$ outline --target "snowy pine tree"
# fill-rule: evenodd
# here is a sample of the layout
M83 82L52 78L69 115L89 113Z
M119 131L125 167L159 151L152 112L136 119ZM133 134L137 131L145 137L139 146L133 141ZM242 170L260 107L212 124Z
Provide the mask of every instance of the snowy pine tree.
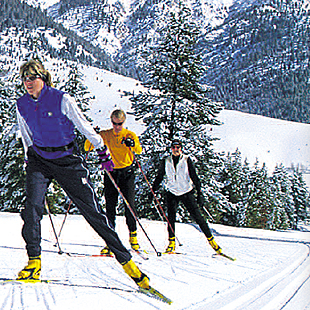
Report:
M221 171L219 180L223 183L223 187L221 191L223 195L227 198L228 202L224 209L221 210L220 219L220 223L233 226L245 226L246 211L249 183L250 172L247 162L243 165L240 151L237 149L234 153L228 154L224 163L224 167Z
M71 67L68 76L68 78L65 83L60 89L65 92L69 94L70 96L74 98L78 106L86 118L91 121L85 112L89 111L89 102L94 98L90 94L87 87L83 83L83 75L76 64ZM76 130L76 138L81 151L84 152L84 146L85 138Z
M84 75L80 70L77 64L74 64L69 71L68 78L65 83L60 89L64 91L74 98L78 106L88 121L92 121L90 117L86 113L89 109L90 102L94 99L87 87L83 82ZM94 183L99 199L101 203L104 201L103 196L103 172L99 169L99 165L91 164L90 163L89 168L91 172L92 180ZM75 130L76 137L76 141L79 147L80 152L82 153L87 160L91 163L95 157L92 153L84 150L85 137L77 130ZM70 210L75 213L80 212L72 206Z
M272 186L274 193L274 198L275 206L273 216L273 227L271 228L278 229L286 229L294 226L295 221L294 210L294 203L292 193L291 183L287 172L282 164L281 165L277 165L275 169L271 178Z
M20 93L20 85L15 84L11 78L0 83L0 159L1 157L0 166L0 206L1 210L5 210L17 212L22 208L25 199L24 186L25 181L24 162L24 153L21 141L17 139L15 135L16 127L16 117L15 102L16 98Z
M180 3L176 10L163 18L161 26L156 29L158 35L156 41L151 45L146 46L144 55L147 78L144 83L145 91L131 97L132 104L137 120L143 120L146 127L140 138L145 152L141 156L148 179L152 181L161 159L168 154L172 138L178 138L184 143L183 150L185 154L189 154L195 162L203 185L203 190L209 194L207 198L209 202L220 204L221 197L217 188L218 184L214 178L216 169L221 165L220 158L212 151L211 146L212 139L207 133L205 125L209 124L214 125L220 124L216 118L222 107L220 103L209 101L208 96L208 88L199 82L204 68L201 62L201 52L198 48L201 33L199 27L192 21L191 11ZM142 180L138 182L144 187L139 186L139 192L140 206L145 204L144 196L147 191L145 182ZM144 209L144 216L154 216L156 212Z
M274 200L274 194L272 190L271 184L265 164L259 167L259 163L257 160L251 173L251 178L249 186L249 192L247 200L246 213L246 226L248 227L269 229L273 228L273 222Z
M308 189L300 171L296 170L294 170L293 174L290 178L292 185L292 194L294 202L295 215L295 219L294 228L296 229L299 221L304 221L309 220L310 216L310 195Z

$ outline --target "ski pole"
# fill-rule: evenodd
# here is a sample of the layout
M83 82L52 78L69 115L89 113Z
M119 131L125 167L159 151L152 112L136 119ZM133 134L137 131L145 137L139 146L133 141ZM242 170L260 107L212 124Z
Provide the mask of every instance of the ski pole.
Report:
M158 206L162 212L171 230L175 236L177 241L178 241L180 247L181 246L184 244L181 244L175 233L175 232L163 209L160 204L160 203L153 190L151 185L148 180L139 162L135 155L132 151L130 147L129 148L130 150L134 158L134 159L138 165L141 172L154 197L156 202L155 206L157 210L160 215L161 218L164 222L164 220L159 211L157 207Z
M202 206L204 210L209 217L212 221L213 223L214 221L214 219L208 210L205 206Z
M56 244L57 244L59 250L58 254L62 254L65 253L61 250L59 241L55 228L51 215L49 207L47 203L46 198L44 201L47 212L49 216L49 217L52 227L56 240Z
M135 219L138 223L148 240L155 251L157 255L157 256L161 256L161 253L157 251L154 245L147 234L137 216L130 205L126 198L124 196L119 187L116 183L110 172L108 170L104 169L104 170L107 174L109 178L120 195L128 208Z
M60 238L61 233L65 223L67 217L69 213L69 211L71 207L72 202L70 199L69 205L66 211L65 216L62 223L60 230L58 234L58 238Z

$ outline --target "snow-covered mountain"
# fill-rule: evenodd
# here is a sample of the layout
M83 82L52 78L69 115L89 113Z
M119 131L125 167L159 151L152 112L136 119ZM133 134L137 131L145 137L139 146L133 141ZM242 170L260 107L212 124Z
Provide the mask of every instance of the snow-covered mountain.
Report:
M300 122L309 123L309 50L310 20L308 0L275 1L269 0L188 0L183 3L192 9L191 19L199 24L201 35L196 48L202 51L202 58L206 69L203 78L203 83L213 87L210 98L215 101L222 101L227 109L234 110L276 118ZM122 0L95 0L91 1L81 0L77 1L69 0L24 0L21 5L19 0L4 0L4 5L0 17L1 37L5 38L1 45L1 56L16 58L24 59L29 54L47 54L55 58L74 60L84 64L92 65L141 80L145 80L145 69L142 65L142 53L148 45L153 43L159 35L159 25L163 25L169 14L175 10L177 0L146 1ZM55 48L55 41L58 42L59 48Z
M106 50L113 56L121 49L121 45L120 41L123 40L128 33L128 29L126 25L127 19L142 7L146 10L152 9L152 5L164 6L165 1L154 3L148 3L147 1L121 0L91 1L45 0L34 1L32 0L24 0L30 5L44 9L55 21L63 25L68 29L74 30L77 34ZM233 0L208 0L196 2L191 0L186 2L189 6L196 7L197 15L204 25L210 24L214 26L220 24L227 15L226 9L232 5Z

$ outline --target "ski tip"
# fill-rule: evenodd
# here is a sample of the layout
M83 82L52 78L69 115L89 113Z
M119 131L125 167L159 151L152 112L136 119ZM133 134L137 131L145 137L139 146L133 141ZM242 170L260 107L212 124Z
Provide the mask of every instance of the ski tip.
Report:
M162 252L163 255L186 255L186 253L178 252L175 251L171 252Z
M236 258L229 256L225 254L223 254L221 255L228 259L232 261L236 261Z
M148 252L144 250L139 249L139 250L130 249L131 252L136 254L140 256L142 259L147 260L149 259L148 254Z
M165 296L157 290L154 288L150 286L148 289L143 288L139 288L139 292L146 294L148 296L163 302L169 304L170 306L173 302L172 300Z
M211 257L223 257L228 259L232 261L236 261L236 258L234 258L226 254L222 253L216 253L211 255L213 256Z
M112 254L94 254L90 256L93 257L109 257L113 258L115 256Z

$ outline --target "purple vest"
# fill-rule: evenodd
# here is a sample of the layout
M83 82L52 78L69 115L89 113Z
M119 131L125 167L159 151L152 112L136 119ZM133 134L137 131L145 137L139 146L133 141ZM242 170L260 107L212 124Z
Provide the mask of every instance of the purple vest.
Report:
M59 147L67 145L73 141L75 137L73 122L67 118L61 111L61 104L64 92L48 86L44 85L38 100L34 100L28 93L17 100L18 109L22 117L24 118L32 133L32 137L34 145L33 147L38 154L47 159L53 159L62 157L73 153L73 149L66 151L47 152L39 149L35 145L42 147Z

